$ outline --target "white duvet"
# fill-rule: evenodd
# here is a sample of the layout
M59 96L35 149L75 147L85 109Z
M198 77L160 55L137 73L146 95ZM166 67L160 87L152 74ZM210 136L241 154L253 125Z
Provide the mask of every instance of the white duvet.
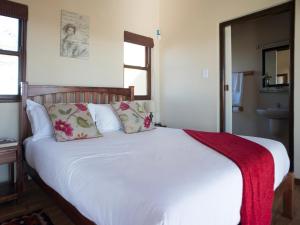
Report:
M102 138L57 143L53 138L47 138L34 142L29 138L26 142L26 158L28 162L39 174L42 179L81 212L86 217L100 225L238 225L240 218L240 210L242 198L242 177L239 169L233 162L190 137L184 131L177 129L159 128L151 131L134 134L125 134L121 132L106 133ZM278 142L261 138L245 137L264 146L272 153L275 163L275 189L289 171L289 160L284 146Z

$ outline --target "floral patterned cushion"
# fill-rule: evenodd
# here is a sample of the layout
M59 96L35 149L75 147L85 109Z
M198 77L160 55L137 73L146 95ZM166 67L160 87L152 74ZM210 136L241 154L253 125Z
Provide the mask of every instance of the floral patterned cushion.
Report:
M78 139L85 139L98 137L102 136L96 127L92 119L90 112L88 111L87 104L77 103L79 104L71 103L64 104L63 102L58 104L51 104L45 105L45 109L46 108L52 123L55 135L57 141L66 141Z
M149 113L146 112L144 107L142 104L132 101L134 102L117 102L112 104L112 106L118 115L121 121L123 126L126 133L134 133L143 131L147 131L155 128L155 127L151 121L151 117L150 117Z

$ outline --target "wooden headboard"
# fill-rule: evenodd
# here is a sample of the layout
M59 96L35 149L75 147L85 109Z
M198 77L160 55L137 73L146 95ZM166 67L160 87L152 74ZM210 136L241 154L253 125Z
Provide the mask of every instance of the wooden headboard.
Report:
M123 100L134 101L134 87L124 88L98 87L87 87L65 86L41 85L30 85L26 82L21 82L21 94L20 117L20 143L22 147L23 142L27 137L31 136L31 129L29 121L27 117L26 110L26 100L29 99L42 104L49 103L90 103L107 104L116 101L125 101Z

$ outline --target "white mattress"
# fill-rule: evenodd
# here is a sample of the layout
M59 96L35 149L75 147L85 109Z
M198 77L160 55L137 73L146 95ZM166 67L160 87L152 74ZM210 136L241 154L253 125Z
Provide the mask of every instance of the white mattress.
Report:
M34 142L29 138L26 142L26 159L31 166L36 169L42 179L74 206L86 217L100 225L197 225L201 224L210 225L238 225L240 218L240 210L242 198L242 177L239 169L232 161L198 142L179 129L159 128L151 131L134 134L125 134L121 132L106 133L103 138L58 143L51 137ZM261 138L245 137L266 147L272 153L275 163L275 189L289 171L289 160L284 146L278 142Z

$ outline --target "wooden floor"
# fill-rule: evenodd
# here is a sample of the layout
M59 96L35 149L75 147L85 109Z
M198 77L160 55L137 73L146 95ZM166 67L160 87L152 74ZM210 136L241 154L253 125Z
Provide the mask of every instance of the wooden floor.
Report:
M54 225L74 225L70 220L57 206L38 186L31 182L27 191L25 192L23 197L17 202L13 202L0 205L0 222L5 220L19 216L28 214L34 211L42 209L46 212L51 219ZM292 221L281 216L281 208L280 199L276 199L275 201L273 213L273 221L272 225L300 225L300 186L296 185L295 197L296 207L296 213L295 217Z
M282 199L276 198L275 197L275 201L273 209L273 221L272 225L300 225L300 185L295 185L295 197L294 195L295 203L295 215L293 220L292 221L286 218L281 216L282 208Z
M46 193L35 184L31 181L29 185L27 185L27 190L20 199L16 202L7 203L0 205L0 222L9 219L23 215L25 215L38 210L43 209L51 219L54 225L74 225L66 215L60 210L52 199L48 197Z

